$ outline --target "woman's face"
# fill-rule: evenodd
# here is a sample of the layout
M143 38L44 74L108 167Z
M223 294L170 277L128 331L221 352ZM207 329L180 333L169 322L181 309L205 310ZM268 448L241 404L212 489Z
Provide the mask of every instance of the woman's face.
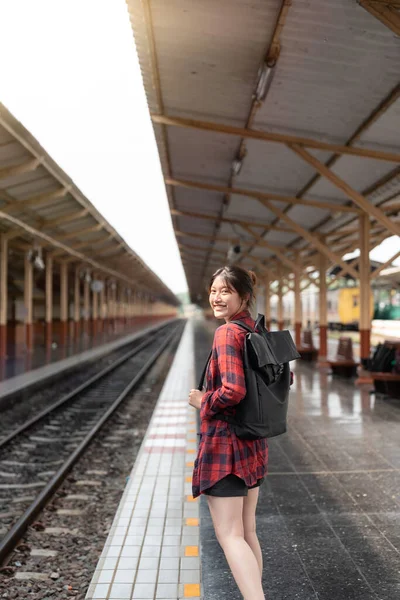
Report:
M238 312L246 307L246 302L240 298L239 294L233 289L228 287L225 280L221 276L217 276L212 285L210 290L209 301L216 318L223 319L227 322L233 318Z

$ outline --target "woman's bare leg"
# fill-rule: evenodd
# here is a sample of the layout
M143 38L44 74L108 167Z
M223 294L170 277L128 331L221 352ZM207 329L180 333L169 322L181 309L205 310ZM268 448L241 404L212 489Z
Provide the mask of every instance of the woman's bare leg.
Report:
M257 560L261 576L262 578L263 564L262 553L256 531L256 518L255 516L259 493L259 487L248 490L248 496L243 498L243 515L244 537L245 540L252 550Z
M223 550L234 578L245 600L266 600L262 588L259 567L256 557L252 550L244 538L243 517L243 497L231 497L227 498L208 496L207 498L217 538Z

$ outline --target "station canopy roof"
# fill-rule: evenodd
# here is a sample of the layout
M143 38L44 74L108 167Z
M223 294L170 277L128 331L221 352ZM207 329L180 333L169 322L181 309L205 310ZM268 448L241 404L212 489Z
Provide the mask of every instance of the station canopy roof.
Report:
M146 292L156 299L162 300L169 304L179 305L178 299L160 279L128 245L62 170L43 149L37 141L13 116L4 106L0 104L0 231L7 234L10 246L27 252L36 245L51 253L55 260L66 260L91 269L101 277L127 285L127 289Z
M400 233L400 67L400 0L200 0L191 3L186 0L127 0L149 107L151 113L175 231L193 300L204 298L209 275L226 262L229 247L240 246L239 264L255 269L261 277L314 267L321 251L331 265L340 264L355 277L357 272L340 258L359 247L359 215L370 215L370 249L391 235Z

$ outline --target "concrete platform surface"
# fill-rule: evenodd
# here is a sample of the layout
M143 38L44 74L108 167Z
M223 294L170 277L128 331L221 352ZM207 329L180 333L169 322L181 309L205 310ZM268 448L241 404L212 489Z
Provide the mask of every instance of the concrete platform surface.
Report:
M291 395L288 433L269 440L269 475L261 488L257 516L258 532L264 559L264 591L268 600L388 600L400 599L400 402L377 397L366 390L356 388L353 383L319 371L315 365L297 361L294 366L295 381ZM208 600L239 600L241 596L231 575L223 554L215 538L205 496L200 501L200 537L203 597ZM210 341L199 326L197 333L197 373L201 369Z
M291 395L288 433L270 440L269 474L261 489L257 515L258 531L264 558L263 584L267 600L396 600L400 594L400 404L374 395L346 381L318 371L316 366L298 361L295 365L295 382ZM87 596L87 600L159 600L202 597L206 600L239 600L241 596L215 537L205 497L194 500L191 495L191 474L196 451L196 412L187 405L188 390L195 385L209 350L215 325L199 320L188 323L121 501Z

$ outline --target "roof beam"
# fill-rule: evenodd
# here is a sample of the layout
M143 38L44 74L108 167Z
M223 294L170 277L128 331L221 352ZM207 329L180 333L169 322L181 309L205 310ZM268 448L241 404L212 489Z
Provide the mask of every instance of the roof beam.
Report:
M391 265L393 261L397 259L400 255L400 251L399 251L394 255L387 261L379 267L372 273L371 274L371 279L375 279L383 270Z
M359 4L373 16L380 21L387 27L396 34L400 36L400 15L399 11L400 5L397 1L391 0L359 0Z
M289 148L306 162L312 166L323 176L339 189L345 193L356 205L369 215L373 217L395 235L400 235L400 227L390 219L377 207L371 203L361 194L355 190L343 180L339 177L324 164L300 146L296 145L288 144Z
M360 140L365 131L369 129L390 107L393 104L400 98L400 83L387 96L370 114L360 125L346 142L345 146L353 146L356 142ZM321 173L316 173L296 195L296 197L301 197L310 190L310 188L314 186L321 177ZM331 168L340 159L341 155L339 154L335 154L326 161L325 166Z
M281 232L292 233L292 230L289 228L274 226L269 226L269 224L252 221L248 221L241 219L237 219L224 217L219 220L223 223L242 225L243 224L256 227L260 227L264 228L267 227L272 230ZM171 209L170 213L179 216L190 217L207 220L215 221L216 217L215 215L209 215L202 213L194 213L190 212Z
M95 239L97 240L91 241L85 241L74 244L66 247L70 248L72 250L77 250L89 247L92 248L97 245L105 243L108 239L112 237L112 236L113 235L109 234L108 235ZM54 253L54 256L63 254L65 250L59 250Z
M262 236L254 232L250 227L246 225L242 225L243 229L245 229L256 241L257 245L262 246L268 249L272 252L285 264L293 270L297 272L303 272L301 268L293 261L284 254L281 248L271 244L262 238ZM268 267L262 263L258 257L250 256L249 255L249 259L259 263L263 268L267 269ZM226 242L226 238L219 238L220 241L225 240ZM253 240L249 240L250 244Z
M268 41L268 46L262 64L259 68L257 82L252 96L250 109L246 121L245 128L248 129L252 127L258 111L265 100L270 88L276 69L277 62L279 58L281 46L280 39L282 32L292 0L281 0L281 6L272 37ZM218 216L215 221L214 230L214 235L204 263L204 268L201 277L203 280L211 254L212 249L215 243L219 231L221 220L227 207L229 206L231 198L231 193L225 193L223 201L220 206ZM246 154L246 139L241 137L235 156L237 161L243 161ZM236 176L235 172L231 170L228 183L228 188L233 188Z
M81 211L72 213L56 218L49 220L43 220L43 228L50 228L73 221L78 220L87 216L89 211L86 209Z
M360 210L354 207L344 206L328 202L309 200L292 196L286 196L278 194L240 188L226 187L214 184L178 179L165 178L165 183L168 185L192 189L199 189L207 191L214 191L226 194L234 194L249 197L258 200L267 200L278 201L296 205L310 206L336 212L343 212L355 214L361 214Z
M1 209L4 213L10 214L24 209L30 207L48 203L55 199L64 197L69 191L67 188L61 188L51 192L45 193L18 201L16 201ZM2 192L0 190L0 198Z
M82 229L57 236L59 240L64 240L87 234L88 233L100 231L103 227L103 224L100 223L93 226ZM86 245L90 245L90 241L88 241Z
M244 228L253 236L256 241L256 244L260 244L266 247L272 251L279 258L281 262L288 266L293 272L296 272L303 277L307 278L314 282L308 275L307 273L304 273L303 268L284 254L280 249L275 246L270 244L261 238L262 237L254 233L248 226ZM269 270L269 267L263 263L261 259L257 257L249 255L247 258L254 261L259 264L259 266L265 270Z
M0 180L2 180L18 175L33 171L38 167L40 163L40 159L34 159L26 162L11 166L0 169Z
M126 282L132 285L133 281L124 275L124 274L109 268L88 257L65 245L61 242L51 237L43 232L32 227L20 220L0 210L0 219L3 219L24 230L28 234L43 241L52 246L61 250L67 254L73 256L87 264L89 264L95 268L101 270L101 271Z
M396 153L364 148L358 148L324 142L308 138L286 134L267 132L259 130L242 128L219 123L190 119L179 117L168 117L164 115L159 115L151 114L153 122L170 126L174 126L218 133L223 133L235 136L269 142L284 144L292 144L322 150L339 154L356 156L397 163L400 163L400 154Z
M285 213L267 201L262 201L262 204L283 221L287 223L292 229L331 260L333 263L337 263L341 265L343 269L347 269L357 279L357 274L337 255L328 248L325 244L320 241L316 235L314 235L299 225L294 221Z
M372 111L357 128L344 144L347 146L352 146L356 143L361 140L362 135L385 113L400 96L400 83L390 91L390 92ZM400 167L397 166L373 184L361 192L364 196L368 196L396 177L400 174ZM313 186L321 177L321 173L315 173L296 195L297 198L302 198ZM326 167L332 167L342 156L338 154L333 154L325 163ZM316 231L322 226L332 220L331 215L319 221L316 225L311 228L311 232ZM289 249L294 246L300 240L297 238L288 245ZM284 210L286 213L291 208L289 204ZM349 219L345 224L346 226L355 219ZM339 230L343 225L336 225L335 230ZM385 210L382 206L383 203L379 203L381 209ZM345 206L351 205L350 201ZM276 219L273 224L277 223Z
M389 6L396 7L400 9L400 0L369 0L372 2L376 4L380 4Z

